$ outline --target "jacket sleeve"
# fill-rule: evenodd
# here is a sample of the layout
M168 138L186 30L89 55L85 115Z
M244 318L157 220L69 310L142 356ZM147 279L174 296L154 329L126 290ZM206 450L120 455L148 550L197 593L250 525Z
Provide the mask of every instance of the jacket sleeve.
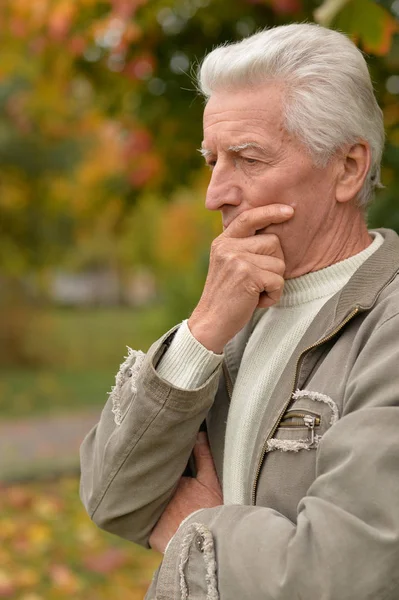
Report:
M352 369L346 388L345 407L343 417L326 432L317 449L316 478L298 505L296 524L274 510L265 507L232 505L203 510L189 518L179 529L166 552L164 560L147 596L149 600L155 597L185 599L191 589L190 599L257 600L395 600L399 597L399 370L399 317L395 315L377 328L362 349Z
M123 375L129 370L129 360L121 367L114 390L118 393L117 407L111 396L102 412L99 423L88 433L81 447L81 498L90 517L101 528L148 547L148 537L170 499L187 464L200 426L213 402L219 379L219 368L214 372L202 386L194 390L184 390L173 386L158 376L156 367L171 340L172 330L152 346L143 361L133 385L132 378Z

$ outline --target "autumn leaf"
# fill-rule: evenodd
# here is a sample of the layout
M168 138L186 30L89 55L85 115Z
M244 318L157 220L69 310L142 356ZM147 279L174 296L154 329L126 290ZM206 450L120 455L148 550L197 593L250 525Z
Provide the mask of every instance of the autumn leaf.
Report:
M70 594L74 594L80 590L82 586L81 582L71 570L68 566L61 564L56 564L51 566L49 570L51 579L55 588L66 593Z
M13 595L16 590L15 584L9 575L4 571L0 570L0 598L9 598Z
M83 561L86 569L93 572L103 574L109 573L121 567L127 563L128 559L127 555L121 549L115 548L110 548L102 552L86 556Z
M5 598L23 600L61 600L68 598L75 600L127 600L142 599L149 584L152 573L158 565L160 558L156 553L143 550L133 544L101 531L91 522L81 503L78 492L79 483L76 478L65 478L52 482L39 482L22 485L1 486L0 557L0 599Z
M31 567L22 567L15 577L15 581L17 586L23 588L32 588L36 587L39 583L40 579L40 575L37 570Z
M14 485L9 491L8 494L8 501L9 505L17 509L29 509L33 500L33 496L26 487Z
M51 530L46 524L37 522L39 523L32 523L27 529L27 537L32 547L38 551L42 551L48 548L51 544Z
M348 33L356 40L360 40L365 51L377 55L382 56L388 53L391 46L394 33L399 31L398 22L381 6L377 4L372 0L350 0L337 15L333 22L333 26Z

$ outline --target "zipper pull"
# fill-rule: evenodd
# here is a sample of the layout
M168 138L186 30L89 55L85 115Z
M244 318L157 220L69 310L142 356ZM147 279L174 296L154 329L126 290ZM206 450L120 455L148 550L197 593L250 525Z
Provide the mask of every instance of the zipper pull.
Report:
M307 415L303 417L303 418L305 426L309 429L310 435L310 446L311 448L314 444L315 438L315 433L314 431L316 419L315 416L309 415Z

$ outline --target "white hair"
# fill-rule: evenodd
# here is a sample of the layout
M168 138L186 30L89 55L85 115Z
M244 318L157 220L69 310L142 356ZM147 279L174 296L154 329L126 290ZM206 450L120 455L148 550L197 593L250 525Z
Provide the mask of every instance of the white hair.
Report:
M208 99L215 91L239 89L243 87L256 86L272 81L283 82L285 90L283 109L286 130L297 136L308 149L316 166L324 167L335 153L346 144L353 144L361 140L369 142L371 152L371 165L363 186L357 197L358 206L365 207L371 201L375 188L382 187L380 180L380 164L385 140L382 111L377 103L366 62L360 50L343 34L315 24L291 24L261 31L243 40L216 48L206 56L198 71L198 82L201 93Z

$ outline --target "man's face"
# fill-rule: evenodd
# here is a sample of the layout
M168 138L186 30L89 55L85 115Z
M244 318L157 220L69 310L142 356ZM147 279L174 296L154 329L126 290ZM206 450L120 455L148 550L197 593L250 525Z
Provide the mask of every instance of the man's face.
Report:
M291 205L295 210L294 216L287 223L271 226L266 230L278 234L287 262L297 263L313 243L315 236L326 230L334 217L335 201L335 160L331 161L325 169L316 168L304 145L286 131L283 124L282 103L282 88L276 84L269 84L262 87L231 92L219 92L210 98L204 111L204 138L202 146L206 161L213 171L206 198L206 207L211 210L220 210L225 229L242 211L263 205L278 203ZM291 263L291 270L296 270Z

